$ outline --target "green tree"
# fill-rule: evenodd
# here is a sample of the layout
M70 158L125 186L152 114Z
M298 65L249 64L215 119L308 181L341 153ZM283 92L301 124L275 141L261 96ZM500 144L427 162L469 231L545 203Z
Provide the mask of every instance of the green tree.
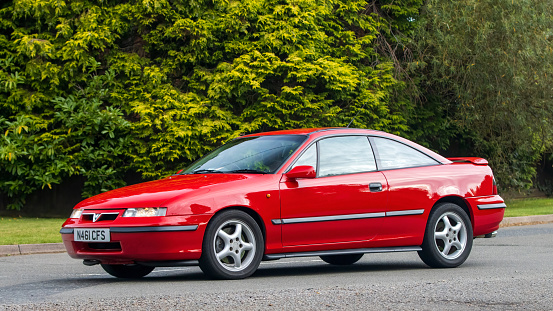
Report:
M126 172L139 172L144 179L154 179L167 175L218 145L243 133L299 127L344 126L357 114L353 126L374 128L399 133L407 130L406 111L410 110L408 101L391 101L392 96L403 85L394 78L394 62L377 50L381 38L393 39L395 30L409 31L413 27L406 19L418 10L420 0L384 1L286 1L264 0L242 1L180 1L158 0L133 1L93 0L16 0L3 2L0 11L0 128L4 134L0 142L0 191L11 198L10 208L22 208L26 196L38 189L58 184L72 175L82 175L86 180L82 195L87 196L123 185Z
M415 135L440 136L442 146L450 146L451 138L465 143L465 148L475 155L484 156L489 159L501 185L518 189L530 186L535 173L536 162L546 150L551 150L553 133L553 78L553 9L549 1L539 0L524 0L518 1L502 0L480 1L428 0L421 15L421 27L414 38L412 48L415 55L407 70L419 88L411 93L419 98L421 103L410 123ZM431 126L416 126L427 121Z

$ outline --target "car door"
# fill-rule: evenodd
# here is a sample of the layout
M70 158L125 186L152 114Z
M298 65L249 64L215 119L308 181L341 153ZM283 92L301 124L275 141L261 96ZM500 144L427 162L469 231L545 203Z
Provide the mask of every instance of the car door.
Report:
M368 241L374 238L379 230L379 218L385 216L387 196L387 183L382 173L376 171L376 162L367 136L341 136L322 139L308 147L293 166L308 165L315 167L317 172L317 178L289 179L284 175L280 184L282 238L284 246L293 246Z
M401 142L381 137L371 137L370 139L375 153L379 170L385 175L389 188L389 197L384 227L378 239L383 240L394 241L387 246L413 245L421 243L429 213L436 199L436 192L441 186L449 184L454 185L454 183L446 181L452 177L444 176L439 177L437 173L441 166L439 162L422 152Z

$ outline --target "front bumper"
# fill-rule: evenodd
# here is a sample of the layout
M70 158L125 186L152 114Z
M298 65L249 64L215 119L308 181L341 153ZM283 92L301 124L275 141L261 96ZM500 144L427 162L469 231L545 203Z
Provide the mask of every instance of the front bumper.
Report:
M91 260L98 261L105 264L128 264L138 262L195 260L200 259L204 232L210 215L205 215L204 217L184 218L180 216L170 217L163 217L162 226L143 223L148 219L135 219L136 224L118 224L112 223L110 227L102 223L83 223L68 220L60 232L69 256L76 259ZM110 228L110 242L86 242L74 241L74 228Z

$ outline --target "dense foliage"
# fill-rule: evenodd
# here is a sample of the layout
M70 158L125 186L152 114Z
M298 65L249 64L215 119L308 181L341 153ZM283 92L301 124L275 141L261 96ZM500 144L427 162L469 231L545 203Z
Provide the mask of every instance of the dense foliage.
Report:
M503 189L510 187L517 189L529 187L535 174L536 161L553 147L553 9L549 0L526 0L514 1L498 0L484 1L428 0L421 16L424 25L414 38L415 57L409 67L418 87L418 92L424 107L415 112L422 117L431 116L430 120L443 120L441 130L439 126L416 126L412 128L424 135L435 133L446 146L452 143L452 138L466 150L489 159Z
M78 174L85 177L83 197L123 185L126 172L138 172L146 180L169 174L214 147L243 133L298 127L345 126L357 114L352 126L378 129L399 133L407 129L405 115L409 101L391 101L390 96L403 86L393 77L394 65L375 50L379 43L393 37L393 31L410 32L413 26L405 18L416 13L422 2L418 0L386 1L287 1L265 0L239 1L195 1L147 0L142 1L76 0L17 0L4 2L0 10L0 123L0 191L10 198L10 208L20 208L25 203L25 196L41 188L50 187Z
M553 9L546 0L501 0L479 1L423 0L298 0L294 1L262 0L241 1L191 0L13 0L0 4L0 195L9 198L9 208L21 209L27 196L42 188L51 188L75 175L84 179L83 197L124 185L129 174L137 174L145 180L168 175L222 143L244 133L302 127L345 126L355 117L352 127L380 129L402 135L430 147L458 155L487 156L503 187L527 188L535 174L535 162L552 148Z

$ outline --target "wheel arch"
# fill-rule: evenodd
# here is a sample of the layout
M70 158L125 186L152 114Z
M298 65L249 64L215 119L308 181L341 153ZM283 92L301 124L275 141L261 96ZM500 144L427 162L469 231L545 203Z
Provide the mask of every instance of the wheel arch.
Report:
M447 196L440 199L433 205L432 210L436 208L439 204L444 203L452 203L457 205L461 207L467 214L471 222L471 224L474 228L474 219L473 214L467 203L462 197L456 196Z
M247 214L252 217L259 227L263 235L264 243L265 245L266 243L266 229L262 219L260 215L254 210L248 207L242 206L228 206L217 211L210 219L208 223L217 215L223 212L231 210L239 210L246 213Z

